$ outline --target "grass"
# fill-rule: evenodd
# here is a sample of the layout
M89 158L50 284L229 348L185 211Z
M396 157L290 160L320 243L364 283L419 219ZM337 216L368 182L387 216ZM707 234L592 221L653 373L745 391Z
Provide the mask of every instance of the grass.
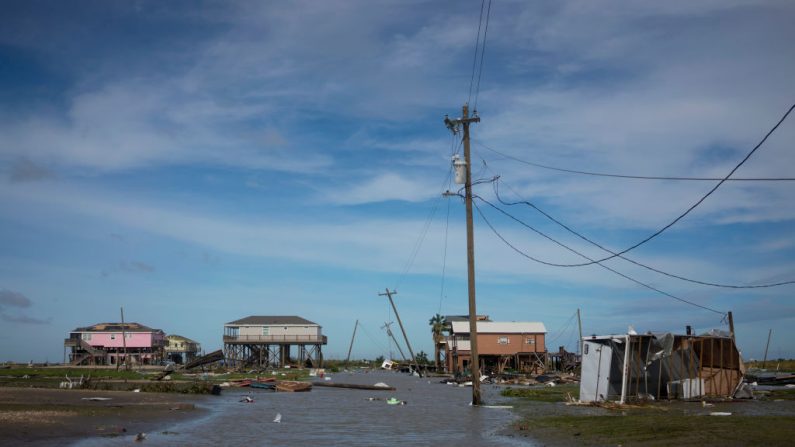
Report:
M501 395L509 397L516 397L533 401L548 402L566 402L569 394L575 399L579 398L579 384L566 384L552 387L544 386L525 388L515 388L509 387L502 390Z
M213 384L219 384L228 380L245 379L254 379L258 377L272 377L278 380L308 380L309 370L292 368L276 370L274 375L269 372L252 373L215 371L213 375L198 372L189 374L178 372L170 372L171 380L165 381L151 380L162 371L155 369L140 371L109 368L71 368L49 367L18 367L0 369L0 386L14 387L59 388L67 375L74 382L79 380L82 374L84 381L83 388L105 390L131 390L137 388L144 392L168 392L198 394L209 393Z
M773 360L768 360L765 364L765 369L768 371L791 372L795 372L795 359L777 359ZM745 364L747 368L762 368L762 361L754 361L752 362L746 362Z
M766 399L775 400L795 400L795 388L788 388L786 389L777 389L765 392L764 395Z
M795 437L795 416L742 416L714 417L706 415L691 415L666 413L662 415L645 412L625 412L620 415L597 416L589 415L568 415L533 418L527 418L515 424L515 428L553 443L587 445L697 446L720 445L789 445Z

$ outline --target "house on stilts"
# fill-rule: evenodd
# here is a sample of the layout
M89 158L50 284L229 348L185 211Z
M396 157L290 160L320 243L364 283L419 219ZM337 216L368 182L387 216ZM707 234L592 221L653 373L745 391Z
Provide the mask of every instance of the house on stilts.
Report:
M297 316L248 316L248 317L225 324L223 337L225 358L228 365L234 367L283 367L291 365L320 368L323 364L322 346L327 344L327 337L322 334L322 327L316 323Z

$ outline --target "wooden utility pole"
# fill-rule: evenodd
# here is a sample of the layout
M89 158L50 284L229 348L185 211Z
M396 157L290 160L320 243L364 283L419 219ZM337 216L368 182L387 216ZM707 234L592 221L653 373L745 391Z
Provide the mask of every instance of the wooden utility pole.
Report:
M397 291L390 292L387 287L385 294L379 294L379 296L387 296L394 312L401 330L408 349L411 356L411 361L414 365L418 374L422 376L418 365L409 341L402 323L401 319L392 299L392 294L397 294Z
M772 334L772 327L769 331L764 356L762 364L762 369L764 369L766 365L767 356L768 354L768 350Z
M125 367L125 369L130 369L127 361L126 340L126 335L124 319L123 307L121 307L121 326L122 332L123 352L123 356ZM117 357L117 371L120 364Z
M578 351L578 355L582 356L583 350L583 339L582 330L581 317L580 310L578 307L577 312L577 316L579 331Z
M480 118L476 115L469 117L468 103L462 107L462 118L454 120L445 117L445 124L455 133L459 123L463 128L463 141L465 164L465 202L466 210L468 285L470 340L470 368L473 386L472 405L481 405L480 380L480 364L477 346L477 322L474 256L474 235L472 205L472 189L469 124L475 122L479 122Z
M385 322L384 326L381 327L386 330L387 334L391 339L394 343L398 350L400 354L402 359L407 362L408 362L408 360L405 355L397 340L396 340L392 331L391 330L391 322L389 323Z
M349 349L346 360L345 365L347 367L349 363L350 358L355 337L357 328L358 326L358 318L355 323L354 329L350 344Z
M735 340L735 333L734 328L733 315L731 311L729 311L727 315L728 315L728 321L729 327L730 337L734 342Z

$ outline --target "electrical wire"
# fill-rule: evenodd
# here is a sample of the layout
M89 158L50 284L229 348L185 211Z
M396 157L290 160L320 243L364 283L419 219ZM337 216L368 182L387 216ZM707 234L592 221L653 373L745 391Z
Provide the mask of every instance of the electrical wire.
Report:
M551 343L560 338L572 322L574 317L576 316L576 311L568 320L563 327L563 328L558 331L556 335L547 341L547 343Z
M479 196L472 196L484 203L543 237L573 253L574 253L611 272L626 279L646 288L673 299L723 316L725 313L717 310L685 299L669 293L633 278L601 263L595 261L586 255L560 242L529 225L501 209L487 200ZM546 265L555 266L560 266L536 258L522 251L502 236L490 222L477 204L472 202L481 217L494 234L505 244L513 250L522 256L533 261Z
M684 212L677 217L672 221L654 233L644 239L625 249L618 252L614 252L612 255L599 259L592 259L585 263L562 265L558 266L573 267L578 267L601 263L602 262L622 255L652 240L674 225L686 216L707 199L711 195L739 169L765 142L769 137L786 119L795 107L794 103L782 117L766 134L748 154L724 177L704 195Z
M361 322L360 321L359 326L365 334L379 349L384 350L386 351L384 352L389 352L389 349L385 349L384 345L376 340L370 332L363 326Z
M490 18L490 11L492 2L493 1L489 0L486 17L486 23L484 29L483 40L481 47L480 66L478 73L478 77L475 96L473 111L477 112L477 107L480 87L481 79L483 71L483 66L486 46L487 36Z
M437 313L441 315L442 303L444 297L446 268L447 253L449 237L448 238L449 232L450 208L451 208L450 200L447 200L447 210L445 228L444 244L443 257L443 262L441 278L440 296L439 301L438 309ZM448 182L448 191L450 186Z
M480 41L480 34L481 28L483 21L483 15L485 0L482 0L481 5L479 22L476 39L472 68L472 72L470 82L469 90L468 103L471 101L472 93L474 82L476 70L478 56L478 52Z
M431 225L439 206L442 196L440 195L434 200L434 204L421 230L420 234L415 242L414 246L401 274L396 283L394 289L397 289L409 272L417 256ZM441 187L448 183L452 176L452 165Z
M746 289L767 288L795 284L795 280L784 281L773 283L750 285L722 284L688 278L680 275L669 273L634 260L620 254L618 257L628 262L651 271L673 278L688 282L702 285L722 288L739 289ZM506 202L500 196L496 180L494 186L495 196L501 204L509 206L520 204L524 204L534 209L545 217L566 230L572 234L610 254L616 254L616 253L571 228L567 225L552 216L534 204L528 201ZM572 265L558 265L561 267L567 267Z
M707 177L688 177L666 176L651 176L631 175L615 174L576 170L550 166L521 159L517 157L501 152L478 141L474 141L474 143L490 151L503 157L517 162L536 167L555 171L592 176L629 179L650 180L690 181L719 181L723 178ZM744 177L739 178L730 178L726 181L753 181L757 182L768 181L795 181L795 177L754 177L750 178Z

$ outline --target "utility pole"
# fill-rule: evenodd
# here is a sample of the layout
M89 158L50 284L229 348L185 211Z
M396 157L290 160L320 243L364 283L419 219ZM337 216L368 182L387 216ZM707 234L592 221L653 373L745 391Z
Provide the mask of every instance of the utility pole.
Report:
M734 342L735 340L735 335L734 326L733 315L731 311L729 311L728 314L728 321L729 327L730 337Z
M480 365L477 347L477 320L475 284L474 249L474 235L472 205L472 190L470 144L469 125L480 120L476 113L469 118L468 104L464 104L461 118L454 120L445 117L445 123L455 134L457 125L461 124L463 128L463 140L465 163L465 194L466 216L467 242L468 286L470 341L470 368L473 386L472 405L481 405L480 380Z
M421 377L421 373L409 341L402 323L401 319L392 299L392 294L397 294L397 291L390 292L387 287L385 294L379 294L379 296L387 296L389 300L396 317L401 330L408 349L411 356L411 363L413 363L416 369L415 370Z
M354 329L349 348L345 364L346 368L348 366L351 354L354 341L358 324L358 318L355 323Z
M772 334L772 327L769 331L766 347L762 364L762 369L766 368L766 363L768 352L769 345Z
M121 318L122 339L123 345L123 354L125 369L130 369L127 361L126 340L126 335L124 319L123 307L120 308ZM120 364L117 357L117 371Z
M582 356L582 355L583 347L582 349L583 343L582 329L581 318L580 310L578 307L577 312L577 316L579 331L578 351L578 355Z
M400 354L402 359L407 362L409 362L408 361L398 342L395 338L393 333L391 330L391 322L389 323L385 322L384 326L381 328L386 330L387 334L395 344Z

